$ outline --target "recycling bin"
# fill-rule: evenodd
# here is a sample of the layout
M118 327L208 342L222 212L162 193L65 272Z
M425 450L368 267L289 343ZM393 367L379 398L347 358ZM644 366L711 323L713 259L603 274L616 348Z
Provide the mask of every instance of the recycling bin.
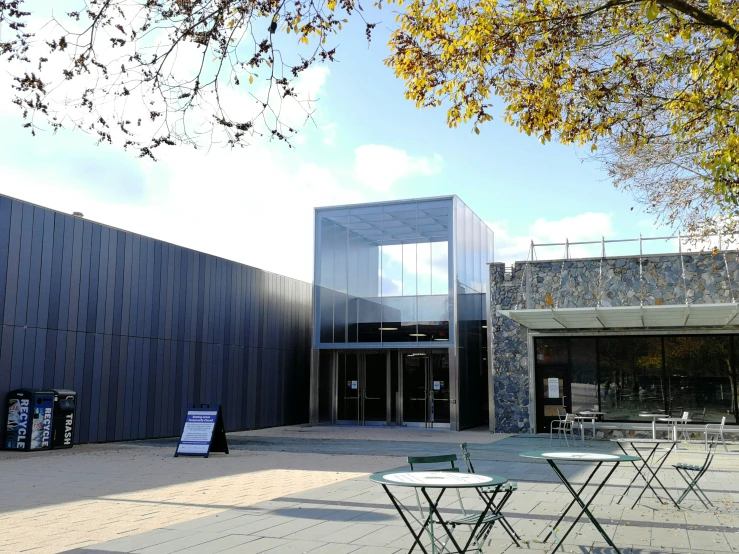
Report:
M63 448L72 448L73 442L76 413L77 399L77 394L74 390L60 389L53 390L55 395L52 428L53 433L52 442L52 448L56 449Z
M18 389L10 391L7 398L6 423L4 442L5 449L25 451L46 450L52 447L53 414L55 394L54 390L34 389Z

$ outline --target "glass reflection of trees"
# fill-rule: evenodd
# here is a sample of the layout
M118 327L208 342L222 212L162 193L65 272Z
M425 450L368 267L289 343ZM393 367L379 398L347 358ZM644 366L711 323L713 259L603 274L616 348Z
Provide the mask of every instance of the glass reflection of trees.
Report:
M632 336L558 339L544 338L536 340L536 366L549 366L556 359L569 365L573 391L573 409L578 410L600 406L601 411L608 412L605 419L615 421L647 421L638 415L645 412L664 411L676 416L687 410L695 422L719 422L723 416L727 416L727 422L739 423L737 376L739 369L739 335L687 335L683 336Z
M669 405L672 412L690 411L692 420L719 421L724 415L735 412L735 381L732 366L730 336L681 336L665 338L665 366L670 392Z
M599 373L599 380L602 410L608 412L607 419L618 420L645 421L638 413L652 412L663 407L666 393L662 367L662 342L660 337L610 337L598 339Z

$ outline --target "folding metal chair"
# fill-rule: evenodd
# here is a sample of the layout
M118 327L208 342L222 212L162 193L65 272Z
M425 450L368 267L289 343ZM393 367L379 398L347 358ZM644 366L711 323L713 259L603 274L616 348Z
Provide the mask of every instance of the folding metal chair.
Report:
M687 424L691 413L685 410L682 414L680 419L682 420L680 424L681 426L680 434L681 438L689 442L690 442L690 436L687 430Z
M708 439L709 435L713 435L720 440L724 447L727 452L728 450L723 433L726 420L725 415L722 419L720 424L707 424L704 429L705 443L705 449L709 448L708 447Z
M521 539L502 513L502 509L508 501L513 492L517 490L517 483L508 482L498 490L489 487L481 489L484 494L495 494L498 492L503 492L503 498L497 504L493 504L493 511L500 516L500 523L503 528L518 547L520 547L519 541ZM466 464L469 473L475 473L474 468L468 448L467 443L461 443L460 446L463 454L463 458ZM494 520L490 524L483 537L483 543L492 530L494 524Z
M708 470L712 462L717 444L714 438L708 448L708 453L704 463L702 466L680 463L673 465L688 486L676 502L678 506L687 496L692 491L699 499L708 510L707 501L712 507L714 506L703 490L699 487L698 482Z
M573 428L575 421L575 414L566 413L564 409L558 409L558 415L559 419L553 420L550 424L550 446L551 446L553 435L553 431L557 430L559 443L561 443L561 438L563 434L568 447L569 445L567 437L568 432L572 438L575 445L577 444L573 432ZM564 419L560 418L564 415Z
M429 464L450 463L450 467L422 469L424 471L434 471L459 472L459 468L454 465L458 458L456 454L448 454L450 455L422 456L408 457L407 460L410 466L411 471L416 471L416 466L424 464ZM463 516L447 522L451 526L453 530L458 526L465 525L475 528L480 517L480 513L469 512L465 509L459 489L456 489L459 504L463 512ZM502 516L492 511L485 516L481 523L480 530L474 540L476 550L482 551L482 544L484 543L483 532ZM423 520L427 517L424 512L417 489L414 488L419 510ZM447 538L442 545L441 543L442 552L446 550L446 545L450 537ZM432 540L435 541L432 530L429 534Z

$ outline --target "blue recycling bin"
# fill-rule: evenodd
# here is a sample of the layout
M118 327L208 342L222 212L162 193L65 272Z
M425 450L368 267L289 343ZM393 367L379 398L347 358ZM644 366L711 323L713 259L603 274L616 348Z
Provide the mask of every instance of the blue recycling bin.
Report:
M36 389L15 389L8 394L6 406L6 424L3 445L6 450L27 451L47 450L52 448L53 418L55 395L54 390Z

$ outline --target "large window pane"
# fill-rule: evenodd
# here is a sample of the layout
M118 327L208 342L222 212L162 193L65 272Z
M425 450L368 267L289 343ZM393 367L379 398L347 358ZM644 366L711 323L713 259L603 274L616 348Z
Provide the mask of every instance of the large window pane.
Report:
M572 397L572 411L576 413L580 411L598 409L598 402L597 379L596 375L597 361L596 338L573 338L570 342L571 391Z
M392 297L388 298L383 298L383 312L382 339L383 343L390 342L414 342L417 340L416 311L416 297Z
M431 243L431 294L436 295L445 295L449 293L449 266L448 251L449 245L448 241Z
M732 380L730 336L681 336L665 338L665 363L669 393L668 404L673 415L678 415L685 411L690 412L690 418L698 422L719 422L723 416L732 416Z
M381 287L381 296L402 296L403 279L402 256L403 252L402 245L386 245L381 247L381 257L380 264L381 279L380 283Z
M417 244L417 256L416 260L417 272L417 295L428 295L432 294L432 243L426 242Z
M548 338L536 339L536 365L564 365L568 364L569 357L568 346L568 339L564 338Z
M599 339L599 376L602 400L601 405L602 411L608 412L604 419L612 420L637 421L643 423L650 421L638 414L665 408L667 389L664 381L662 363L662 341L660 337L609 337Z
M417 293L417 268L416 257L417 244L405 244L402 246L403 266L403 285L402 292L403 296L415 296Z
M358 298L357 315L357 326L358 342L363 343L371 342L378 343L381 341L381 333L380 328L382 325L382 306L379 299Z
M417 299L418 321L418 341L433 341L442 343L449 341L449 312L450 308L448 296L419 296Z

